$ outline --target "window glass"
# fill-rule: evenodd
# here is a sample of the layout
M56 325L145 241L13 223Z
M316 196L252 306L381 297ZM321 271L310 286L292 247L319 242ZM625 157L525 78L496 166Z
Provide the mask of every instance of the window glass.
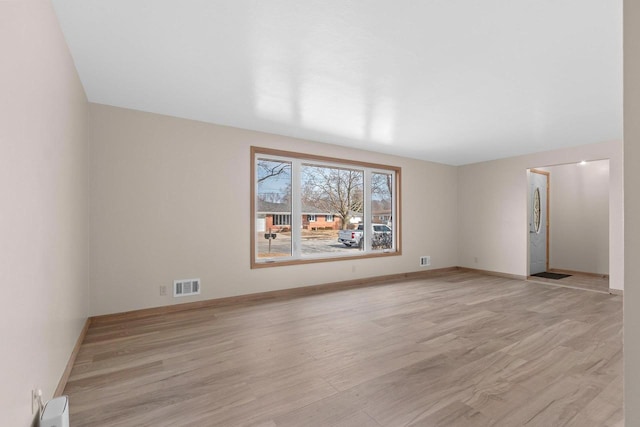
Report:
M291 193L292 189L291 182L291 162L278 160L264 159L259 158L256 162L256 182L257 186L256 197L256 220L255 227L256 233L255 240L257 244L257 259L267 259L277 257L290 257L292 253L291 217L292 213Z
M303 226L301 234L301 257L316 257L323 254L331 256L338 254L351 253L359 247L358 235L346 241L339 241L340 230L347 230L355 228L362 222L364 209L364 170L350 169L311 164L302 164L300 184L302 210L310 212L317 212L319 215L309 215L309 222ZM335 215L339 221L317 221L318 216L325 218Z
M389 173L373 172L371 180L371 223L373 224L372 249L377 250L390 250L393 246L393 231L391 227L392 223L393 207L393 174Z
M254 178L252 185L252 196L254 201L251 268L275 264L289 264L348 257L381 256L400 252L398 231L397 196L400 168L322 157L306 156L301 154L251 147Z

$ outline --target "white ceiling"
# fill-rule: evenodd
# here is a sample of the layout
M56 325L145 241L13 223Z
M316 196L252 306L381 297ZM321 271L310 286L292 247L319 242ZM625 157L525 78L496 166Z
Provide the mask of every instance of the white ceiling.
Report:
M94 102L445 163L457 165L562 147L622 139L622 0L157 0L52 0L90 102Z

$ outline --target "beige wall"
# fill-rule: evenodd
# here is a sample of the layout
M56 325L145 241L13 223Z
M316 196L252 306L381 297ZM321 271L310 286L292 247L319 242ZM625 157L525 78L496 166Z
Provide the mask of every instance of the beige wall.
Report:
M627 218L625 230L625 283L624 308L625 412L626 426L640 426L640 353L640 335L638 328L640 321L640 238L640 185L640 3L635 0L624 0L624 151L625 173L625 218Z
M49 0L0 1L0 51L2 55L0 70L0 258L0 282L3 286L0 301L0 409L0 424L4 426L27 426L34 417L31 413L31 388L42 387L45 400L51 398L87 316L88 286L87 261L88 182L87 169L87 102Z
M549 262L550 268L563 269L591 273L608 274L609 270L609 160L600 160L581 165L573 164L559 165L543 168L550 173L550 229Z
M432 257L432 268L455 266L457 262L457 176L455 167L396 157L296 139L100 105L90 104L90 278L91 286L90 313L96 315L222 297L420 270L419 257L426 254ZM251 145L400 166L402 170L402 256L258 269L250 270L249 224L251 219L249 170ZM159 285L171 286L175 278L202 278L202 295L194 297L159 296Z
M574 163L584 160L610 159L609 204L609 255L610 287L623 290L623 245L624 227L623 223L622 142L611 142L576 147L462 166L458 168L459 206L459 262L461 266L524 276L528 274L527 169L549 165Z
M0 49L4 58L0 73L0 137L0 201L0 274L4 295L0 300L1 378L2 425L28 425L31 421L30 392L35 386L43 389L45 399L51 397L88 312L101 314L195 300L158 296L158 285L170 285L174 278L202 277L203 299L418 270L418 256L431 255L434 268L456 265L526 275L526 168L601 158L610 158L610 261L611 287L623 289L622 144L606 143L466 166L458 168L104 106L91 105L89 130L86 125L86 100L48 0L0 1ZM383 259L348 261L254 270L249 270L249 187L248 176L250 144L396 165L403 167L403 256ZM625 6L625 177L628 188L640 188L640 120L640 60L640 4L627 0ZM640 226L630 220L626 226L625 353L625 397L627 425L640 424L640 370L634 362L640 358L640 340L627 326L640 323L635 282L640 281ZM626 191L626 218L640 218L640 192ZM88 195L86 133L89 132L91 176ZM87 289L88 260L91 264L91 296ZM87 234L87 202L90 196L90 226ZM87 255L88 233L91 239L90 260Z

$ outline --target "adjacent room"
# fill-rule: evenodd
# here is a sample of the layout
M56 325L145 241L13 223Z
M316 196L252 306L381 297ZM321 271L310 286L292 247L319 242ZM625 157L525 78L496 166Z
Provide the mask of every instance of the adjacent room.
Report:
M3 425L140 426L640 426L640 375L633 361L640 357L640 337L635 331L640 245L640 194L631 190L640 184L640 80L640 6L630 1L531 2L237 1L9 0L0 3L0 88L1 268L5 291L0 303Z
M609 160L597 160L569 164L538 167L529 170L529 261L529 279L549 283L585 289L614 292L609 286L608 278L609 254ZM542 180L543 186L535 185L535 180Z

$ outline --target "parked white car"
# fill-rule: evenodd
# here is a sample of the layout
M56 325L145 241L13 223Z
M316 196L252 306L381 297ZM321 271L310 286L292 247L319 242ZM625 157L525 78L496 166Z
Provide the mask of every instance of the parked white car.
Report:
M373 233L372 238L373 247L391 248L391 243L392 229L388 226L384 224L372 224L372 229ZM357 229L351 230L339 230L338 241L349 247L354 246L362 248L364 242L362 240L364 228L364 224L360 224Z

